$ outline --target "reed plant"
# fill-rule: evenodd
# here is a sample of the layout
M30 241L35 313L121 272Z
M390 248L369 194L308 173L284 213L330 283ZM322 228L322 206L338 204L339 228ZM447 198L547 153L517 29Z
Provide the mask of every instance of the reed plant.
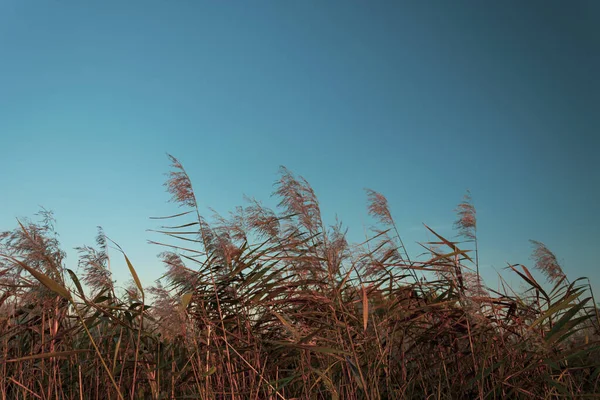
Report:
M509 265L506 271L521 280L526 289L514 290L500 277L500 291L486 287L479 273L475 209L469 196L458 206L457 239L448 239L426 226L436 240L422 245L426 252L419 256L409 255L384 195L368 189L368 212L375 220L371 233L361 244L348 243L345 227L338 221L329 227L323 220L316 194L307 181L282 167L274 194L280 202L274 211L253 198L226 217L216 215L207 219L200 210L190 178L179 161L171 156L171 169L165 186L181 212L152 220L161 225L154 230L165 272L153 287L144 288L131 261L100 229L95 246L79 247L79 276L66 265L50 213L43 210L38 221L19 221L15 230L0 233L0 398L5 399L421 399L591 398L600 392L599 316L589 281L581 278L569 281L553 253L541 242L534 242L534 272L522 264ZM123 291L117 288L111 276L109 248L113 256L124 257L132 279ZM548 279L544 284L537 281L540 274Z

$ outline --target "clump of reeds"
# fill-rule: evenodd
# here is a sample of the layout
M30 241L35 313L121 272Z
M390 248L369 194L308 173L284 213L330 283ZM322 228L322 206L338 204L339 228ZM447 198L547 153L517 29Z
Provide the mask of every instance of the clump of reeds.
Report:
M307 181L283 168L275 190L280 207L273 211L252 198L225 218L217 215L209 222L200 210L190 179L179 160L170 157L173 169L166 184L173 201L186 210L160 220L173 221L156 229L169 240L153 240L165 250L160 255L167 272L152 288L142 288L133 263L125 257L133 279L122 291L116 288L111 277L106 235L101 230L96 245L79 248L83 279L67 268L49 214L43 214L40 223L19 223L17 229L0 234L0 398L5 399L147 399L259 399L532 398L585 397L598 392L600 366L595 306L589 285L568 281L550 250L535 241L536 268L550 278L551 288L539 283L526 267L518 264L509 267L529 287L524 291L486 289L470 250L428 228L437 241L422 244L429 251L422 257L409 256L384 195L368 190L368 213L374 217L373 235L362 244L349 244L341 224L325 225L316 194ZM458 207L457 233L477 250L475 209L469 196Z

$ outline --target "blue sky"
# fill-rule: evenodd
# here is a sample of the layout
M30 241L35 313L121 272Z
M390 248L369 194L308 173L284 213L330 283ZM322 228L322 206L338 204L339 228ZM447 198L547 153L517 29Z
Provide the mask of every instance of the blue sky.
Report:
M42 206L54 211L62 243L68 249L93 242L98 224L125 249L146 285L163 273L156 256L162 250L145 242L159 237L145 231L157 225L147 217L178 212L162 186L168 166L166 151L180 158L192 179L201 205L225 213L241 203L244 194L273 203L269 197L280 164L307 178L319 196L325 219L333 224L336 213L349 228L350 239L361 240L367 224L365 186L385 194L410 252L419 253L416 242L430 239L420 225L424 222L451 237L455 206L469 187L478 211L481 270L488 283L509 262L531 265L529 238L542 241L555 252L570 277L589 276L597 287L600 283L596 254L600 235L600 171L597 154L600 143L600 3L593 1L561 2L557 1L397 1L145 1L3 0L0 9L0 231L16 227L15 217L30 217ZM130 278L122 264L114 273L121 282ZM69 249L68 266L76 267L75 253Z

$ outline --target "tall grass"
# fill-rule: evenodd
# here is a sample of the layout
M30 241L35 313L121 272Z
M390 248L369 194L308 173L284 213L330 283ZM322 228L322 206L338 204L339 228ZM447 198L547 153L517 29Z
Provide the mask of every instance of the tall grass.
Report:
M269 209L253 198L226 218L217 215L209 220L201 214L190 179L179 161L171 157L172 169L165 187L183 211L157 220L162 226L155 231L164 237L153 241L161 250L166 273L151 289L142 287L133 264L125 257L132 279L126 290L116 290L110 270L109 240L101 229L95 246L79 247L81 278L65 265L50 213L43 211L39 222L19 222L17 228L0 235L0 394L2 399L327 399L476 398L480 399L590 397L599 392L600 364L598 314L589 283L582 278L570 282L550 250L534 241L535 267L549 282L541 285L524 265L516 264L506 268L527 286L517 292L504 283L501 291L486 288L479 276L475 211L469 196L458 206L457 230L463 242L447 239L426 226L436 239L424 245L425 255L409 256L384 195L368 190L368 212L378 221L370 237L360 244L349 244L342 224L325 225L316 195L307 182L283 168L274 190L279 202L277 210Z

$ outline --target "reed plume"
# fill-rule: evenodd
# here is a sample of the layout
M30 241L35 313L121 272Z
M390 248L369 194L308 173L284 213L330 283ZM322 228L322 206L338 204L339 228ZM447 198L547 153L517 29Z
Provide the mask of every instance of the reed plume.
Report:
M566 276L556 257L553 252L548 249L544 243L533 240L529 240L533 246L533 250L532 257L535 263L535 267L538 271L542 272L548 281L552 283L556 283L566 278Z

